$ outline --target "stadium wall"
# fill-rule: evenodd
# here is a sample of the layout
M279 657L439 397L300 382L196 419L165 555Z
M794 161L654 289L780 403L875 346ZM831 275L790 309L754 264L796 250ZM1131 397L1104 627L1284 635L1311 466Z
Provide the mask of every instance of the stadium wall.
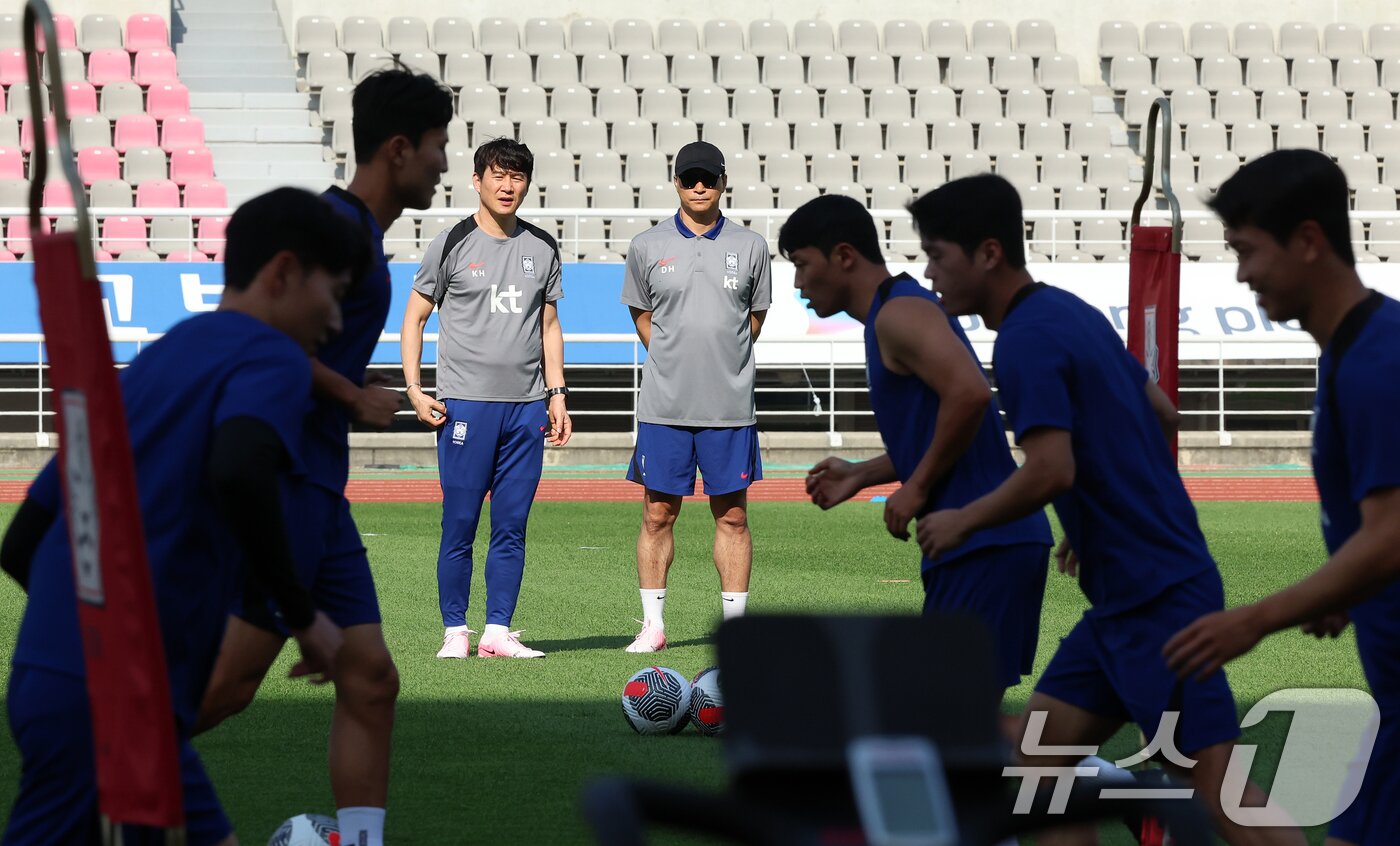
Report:
M521 23L531 17L561 18L593 17L605 19L638 18L653 21L681 17L699 20L727 18L742 21L771 17L790 22L816 17L836 23L844 19L888 20L905 18L923 21L936 18L959 19L968 24L987 18L1013 22L1032 17L1054 22L1060 51L1077 56L1085 82L1100 82L1099 68L1087 60L1097 54L1099 25L1106 21L1127 19L1140 25L1150 21L1174 21L1186 28L1196 21L1219 21L1231 26L1241 22L1264 22L1275 28L1288 21L1312 22L1320 27L1331 22L1373 23L1399 19L1391 4L1370 1L1341 3L1334 0L1236 0L1225 7L1216 0L1141 0L1130 5L1106 0L1042 0L1032 5L1014 0L950 0L916 9L904 3L831 0L815 5L804 0L709 0L702 9L634 0L537 0L515 10L465 5L459 0L418 0L395 7L395 13L431 19L439 17L487 18L507 12ZM287 31L292 33L297 17L322 14L339 20L349 16L386 17L385 6L373 0L275 0Z
M172 17L172 4L167 0L49 0L50 8L54 13L68 15L80 24L83 16L91 14L113 15L123 19L134 14L146 14L161 15L168 23Z

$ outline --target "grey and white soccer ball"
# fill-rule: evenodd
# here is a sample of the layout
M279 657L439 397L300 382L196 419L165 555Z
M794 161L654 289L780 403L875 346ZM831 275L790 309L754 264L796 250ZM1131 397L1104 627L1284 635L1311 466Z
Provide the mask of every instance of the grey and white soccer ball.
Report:
M628 723L634 730L643 735L674 734L683 729L688 719L688 710L692 694L690 683L676 670L664 667L649 667L635 673L625 685L622 697L623 713Z
M341 846L337 820L333 817L317 814L301 814L285 821L276 831L268 842L268 846Z
M723 734L725 723L725 715L718 667L710 667L701 671L691 682L692 694L688 712L690 721L700 733L709 736Z

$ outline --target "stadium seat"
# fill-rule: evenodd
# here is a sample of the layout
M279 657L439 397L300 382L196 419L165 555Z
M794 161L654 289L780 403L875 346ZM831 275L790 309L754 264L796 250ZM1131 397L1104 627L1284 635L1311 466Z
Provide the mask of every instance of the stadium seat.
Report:
M669 72L666 55L659 53L643 52L627 56L625 62L625 75L626 84L638 88L649 86L663 86L669 84Z
M197 234L196 249L207 254L218 256L222 254L225 237L225 231L228 220L226 216L198 217L196 221Z
M671 174L666 154L651 148L644 149L638 148L625 155L624 172L623 177L626 182L635 186L657 184L669 181Z
M1224 181L1233 176L1240 166L1240 158L1232 152L1219 152L1200 156L1197 182L1208 190L1213 191L1217 190Z
M1113 148L1112 134L1113 128L1108 122L1101 120L1075 120L1068 123L1069 135L1069 149L1081 154L1105 152Z
M1008 53L996 57L992 64L992 82L995 87L1004 90L1035 85L1035 61L1026 53Z
M903 157L935 149L946 155L956 152L969 151L973 149L971 124L960 120L951 120L934 125L936 146L930 147L928 124L918 121L903 121L893 122L887 126L886 149ZM954 130L955 126L962 129Z
M156 216L151 219L151 234L149 248L155 252L163 255L178 251L192 252L194 242L192 220L186 216Z
M1177 88L1196 86L1199 82L1196 60L1184 52L1176 52L1156 56L1155 85L1169 92Z
M849 62L846 57L833 53L824 53L811 56L808 60L807 77L808 84L819 90L849 85L851 81Z
M1201 59L1213 56L1229 55L1232 51L1229 31L1224 24L1210 21L1193 22L1189 28L1189 42L1188 51L1194 56Z
M612 33L612 49L626 57L638 53L652 51L655 47L655 37L650 22L639 18L627 18L614 21Z
M84 81L66 82L63 87L67 103L68 115L74 116L94 115L98 113L98 102L96 90L90 83Z
M870 155L884 155L884 144L881 124L875 121L847 121L840 124L840 148L864 159ZM815 121L808 124L797 124L798 135L805 142L806 136L803 130L808 126L821 126L831 123L827 121ZM811 144L799 143L798 149L816 149L819 145L815 143ZM825 149L833 146L823 142L820 147Z
M92 147L77 151L77 164L80 177L84 185L89 186L100 180L115 180L120 178L120 158L116 150L110 147Z
M990 84L990 68L988 58L968 53L949 57L946 78L947 86L959 91L969 87L985 86Z
M870 91L869 108L869 116L871 120L882 123L894 120L908 119L912 117L912 97L908 90L900 86L889 85Z
M1319 38L1316 26L1307 22L1286 22L1279 27L1279 54L1289 60L1319 55Z
M693 21L673 18L660 21L657 28L657 50L664 56L671 56L683 52L696 52L700 50L699 31Z
M1400 24L1382 23L1371 24L1368 31L1369 55L1374 59L1381 61L1393 58L1400 58Z
M1236 25L1234 29L1234 54L1246 60L1251 60L1259 56L1272 55L1277 53L1272 29L1267 23L1249 22L1243 22Z
M1352 92L1376 87L1379 83L1378 65L1375 60L1362 56L1350 56L1337 61L1336 72L1336 85L1345 91Z
M151 48L169 49L169 38L165 18L155 15L138 15L131 16L127 19L124 42L125 49L132 53Z
M931 53L920 53L903 56L898 62L896 78L897 84L913 89L928 86L937 86L942 84L939 58Z
M198 251L183 250L173 250L166 257L166 262L177 263L195 263L210 262L208 255Z
M916 22L911 20L889 20L883 24L883 42L884 52L898 59L923 52L925 48L923 28Z
M301 16L295 24L294 46L297 53L303 55L323 50L339 49L337 24L333 19L321 16Z
M1055 54L1058 50L1054 25L1050 20L1026 19L1018 22L1016 26L1016 52L1023 53L1037 60Z
M714 80L718 84L726 88L733 89L740 86L757 85L761 79L758 59L755 55L744 52L736 52L722 55L718 57Z
M671 84L683 90L699 87L707 87L713 85L715 76L712 57L702 53L681 53L673 57L671 68Z
M577 54L612 50L612 40L607 23L597 18L578 18L570 22L569 31L569 49Z
M17 147L0 147L0 180L8 181L21 180L25 179L25 159L23 151Z
M1180 24L1174 22L1154 21L1144 25L1142 32L1143 53L1154 60L1166 56L1185 53L1185 38Z
M475 46L475 37L471 22L465 19L452 17L442 17L435 20L432 27L431 49L442 55L473 50Z
M135 62L134 81L143 86L149 86L153 84L178 81L178 77L175 53L167 48L149 48L135 52Z
M963 90L960 102L959 116L975 124L985 121L1003 118L1002 96L995 88L976 88ZM1044 114L1036 115L1032 112L1027 119L1046 116ZM1044 108L1042 95L1042 113ZM1012 99L1009 94L1008 101Z
M19 146L25 153L34 153L34 135L33 120L28 117L20 121ZM52 151L56 146L57 136L55 118L51 115L44 117L45 138L48 147Z
M1321 56L1304 56L1292 60L1290 79L1291 86L1306 95L1317 89L1332 87L1334 80L1331 61Z
M1058 53L1040 57L1036 70L1036 83L1049 92L1061 87L1074 87L1080 84L1079 68L1077 60L1069 54Z
M578 60L573 54L563 51L553 51L537 55L533 81L547 89L565 85L575 85L580 82ZM528 82L528 79L513 79L512 82Z
M543 88L530 84L521 84L509 87L505 93L505 101L504 116L511 121L515 121L548 116L548 102L546 93Z
M214 178L214 165L212 153L205 147L177 149L170 153L170 180L182 186L195 181L206 181Z
M6 241L5 246L8 251L18 257L26 256L31 250L31 241L32 233L29 218L23 215L19 215L10 218L6 227ZM40 217L40 231L46 233L52 230L47 217Z
M928 121L957 116L956 99L956 94L949 88L938 86L924 87L917 90L914 96L914 116L919 119Z
M427 25L423 19L415 17L393 17L388 20L385 46L393 54L428 52L430 48Z
M150 179L136 186L135 203L135 208L176 208L182 206L179 186L167 179ZM227 200L225 195L224 201L216 207L222 208L227 207ZM194 203L186 203L183 205L194 206Z
M640 93L640 116L654 122L664 119L676 119L684 116L684 99L679 89L668 85L646 87Z
M949 19L938 19L930 22L927 29L926 48L928 52L942 58L947 58L968 52L968 42L966 28L961 21Z
M526 53L513 50L503 50L492 53L483 49L489 58L488 82L500 88L518 85L532 85L534 78L531 57Z
M7 92L8 96L7 111L12 114L21 115L26 115L30 114L29 97L30 85L26 82L14 82ZM45 84L40 82L40 104L42 112L47 115L50 111L49 87Z
M1138 53L1121 53L1109 60L1109 86L1118 91L1146 86L1152 83L1150 60L1145 55Z
M625 75L622 57L619 53L611 51L596 51L582 55L582 67L580 78L582 84L591 88L608 87L625 84Z
M1230 127L1231 139L1230 151L1245 159L1253 158L1274 149L1273 134L1272 127L1266 123L1247 122L1237 123Z
M481 20L479 24L479 49L486 54L493 57L498 53L519 51L521 46L519 28L514 20L502 17L492 17ZM578 47L572 47L574 52L578 52Z
M1099 188L1112 189L1127 185L1131 181L1132 157L1130 153L1120 148L1120 149L1089 154L1086 158L1086 183Z
M705 21L702 28L703 40L702 51L711 55L720 55L724 53L745 50L743 27L737 21L728 19L713 19Z
M1052 118L1062 121L1091 118L1093 114L1093 99L1088 90L1079 88L1059 88L1050 95L1050 114Z
M443 75L442 61L437 54L426 50L403 52L397 56L398 62L409 70L427 75L435 80L441 80Z
M557 19L537 17L525 20L521 36L521 49L529 55L538 56L543 54L569 52L567 48L566 33L562 21Z
M159 121L178 116L188 115L190 110L189 90L179 82L153 84L149 89L147 111L153 117ZM104 89L104 95L108 89Z
M1019 189L1028 186L1038 184L1039 180L1036 158L1033 154L1016 152L1006 152L996 155L994 171Z
M748 148L765 154L778 151L792 149L791 136L791 128L786 121L765 120L749 123Z
M1122 55L1140 53L1141 47L1137 26L1131 22L1118 20L1120 21L1105 21L1099 25L1098 52L1101 58L1110 59Z
M1377 158L1369 153L1349 153L1337 156L1336 160L1346 177L1349 187L1355 189L1365 185L1376 184L1380 182L1380 168Z
M844 86L826 90L823 96L823 117L836 122L863 119L867 117L866 104L864 93L860 89Z
M751 150L741 150L736 152L726 154L726 171L731 184L756 183L762 181L760 156ZM676 189L672 188L673 194Z
M205 131L202 118L191 115L178 115L165 120L162 125L160 145L168 154L179 148L201 148L205 146ZM150 146L144 143L132 146Z
M1391 156L1400 156L1400 124L1394 123L1386 123L1382 124L1374 124L1369 127L1367 146L1368 151L1389 163Z
M15 83L27 80L27 68L24 51L19 49L5 49L0 51L0 85L7 87Z
M1259 92L1277 88L1288 87L1289 83L1286 61L1281 57L1271 54L1262 54L1249 59L1245 67L1245 86Z
M1349 116L1347 94L1340 89L1333 87L1328 87L1314 90L1308 94L1305 113L1306 119L1314 123L1320 124L1338 121L1345 121Z
M1009 91L1006 96L1006 118L1022 123L1046 119L1049 114L1049 99L1044 91L1038 87L1031 86ZM1059 89L1065 91L1071 89Z
M1083 157L1076 153L1067 151L1044 154L1041 160L1041 184L1058 188L1068 185L1082 184L1085 178Z
M521 121L517 133L517 139L522 143L530 147L533 152L537 153L549 150L562 150L562 132L560 122L551 118L539 118L532 120Z
M149 250L147 239L147 227L145 218L130 216L108 216L101 223L101 248L113 256L118 257L130 250Z
M880 52L879 30L873 20L847 19L840 21L837 32L837 51L852 57L874 54Z
M699 123L727 119L729 115L729 98L723 88L707 87L691 88L686 96L686 117Z
M166 153L157 147L134 147L128 149L123 157L123 172L122 177L127 183L138 186L150 180L167 180L168 172Z
M1026 124L1024 128L1023 149L1040 154L1062 151L1066 149L1066 127L1062 122L1055 120L1033 122Z
M81 51L74 49L62 49L59 54L59 63L62 79L66 81L79 81L87 78L85 59ZM42 64L41 79L47 84L52 84L51 66L47 60Z
M1012 52L1012 32L1010 27L1004 20L984 19L974 22L969 29L969 52L993 58L999 57Z
M748 49L756 55L762 58L774 53L787 52L790 48L789 36L786 24L781 21L770 19L755 19L748 24Z
M656 126L657 138L657 149L664 152L671 153L677 151L684 145L698 140L699 135L696 122L687 118L674 119L676 120L658 122Z
M877 191L883 186L900 184L901 180L899 159L897 155L882 152L860 154L857 166L857 179L863 184L875 186Z
M1304 121L1291 121L1277 125L1277 148L1282 149L1292 148L1313 149L1320 149L1319 131L1317 125Z
M775 100L773 92L769 88L759 85L752 85L734 90L731 107L732 117L742 123L771 120L775 119Z
M893 57L883 54L874 53L856 56L853 60L852 83L858 87L868 90L879 87L894 85L896 81L896 70Z
M1366 152L1364 127L1360 124L1348 121L1326 123L1322 127L1322 150L1332 156L1338 156L1345 154Z
M824 20L805 19L796 21L793 26L792 35L792 48L798 55L807 58L836 52L835 36L830 23Z
M778 92L777 109L778 117L793 122L820 118L821 110L820 95L813 89L800 86L784 87Z
M89 14L82 18L78 41L78 48L85 53L103 49L119 49L123 48L122 31L122 22L113 15Z
M938 153L924 152L905 157L904 181L917 191L922 193L943 184L947 181L947 173L943 156Z

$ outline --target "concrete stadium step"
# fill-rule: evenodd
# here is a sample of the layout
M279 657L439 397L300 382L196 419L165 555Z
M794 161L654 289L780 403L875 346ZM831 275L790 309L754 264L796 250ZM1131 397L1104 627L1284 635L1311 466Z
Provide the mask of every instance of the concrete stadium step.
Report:
M303 127L308 126L308 115L304 112L286 109L220 109L216 110L200 110L206 127L221 126L270 126Z
M281 26L280 18L274 10L256 11L244 10L232 11L225 5L222 10L213 4L206 8L192 9L187 5L186 9L175 11L174 17L191 31L202 30L233 30L277 28Z
M236 93L243 92L296 93L296 81L294 76L234 77L187 77L182 74L181 79L192 92L223 92Z
M249 44L269 45L275 43L285 43L285 37L280 26L276 28L264 28L233 30L188 30L176 46L178 52L182 49L189 50L204 47L223 47L232 45Z
M211 144L210 149L214 151L217 162L251 162L287 164L302 162L310 162L320 165L323 161L322 146L305 143L280 143L255 141L254 143L225 143Z
M335 177L335 164L327 162L254 162L221 160L215 149L216 175L221 181L225 179L260 179L264 181L305 180L319 180L329 184Z
M317 149L322 149L328 140L324 129L318 125L308 125L303 127L270 127L236 126L206 127L206 141L210 143L289 143L316 145Z
M311 96L303 92L291 93L191 92L191 108L196 110L207 109L262 109L309 110L311 103Z
M217 61L227 62L244 61L254 62L295 61L286 43L250 44L219 46L197 46L190 50L184 44L176 46L178 70L183 73L187 64Z
M177 70L181 78L192 77L270 77L295 76L296 65L290 57L285 56L269 60L246 60L180 59L177 64Z
M333 178L272 179L267 177L239 178L226 178L220 177L220 181L225 185L229 197L230 207L235 207L246 200L275 188L289 185L302 188L315 193L320 193L333 184Z

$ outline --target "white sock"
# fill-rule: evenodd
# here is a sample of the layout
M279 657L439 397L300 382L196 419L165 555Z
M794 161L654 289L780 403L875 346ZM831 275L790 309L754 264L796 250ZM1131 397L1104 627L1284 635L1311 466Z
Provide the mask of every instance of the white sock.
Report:
M1078 766L1092 766L1100 768L1097 777L1125 783L1135 782L1135 778L1132 773L1116 766L1112 763L1097 756L1088 756L1078 762Z
M386 809L370 807L352 807L339 809L336 813L342 846L383 846L383 828Z
M465 624L460 626L450 626L445 628L445 636L461 633L465 633L470 630Z
M734 592L722 591L721 595L722 601L722 619L726 620L741 616L745 613L748 592Z
M509 633L508 626L496 624L485 624L482 634L481 640L490 642Z
M662 589L640 589L640 593L644 615L644 624L649 623L664 628L663 616L664 602L666 590Z

